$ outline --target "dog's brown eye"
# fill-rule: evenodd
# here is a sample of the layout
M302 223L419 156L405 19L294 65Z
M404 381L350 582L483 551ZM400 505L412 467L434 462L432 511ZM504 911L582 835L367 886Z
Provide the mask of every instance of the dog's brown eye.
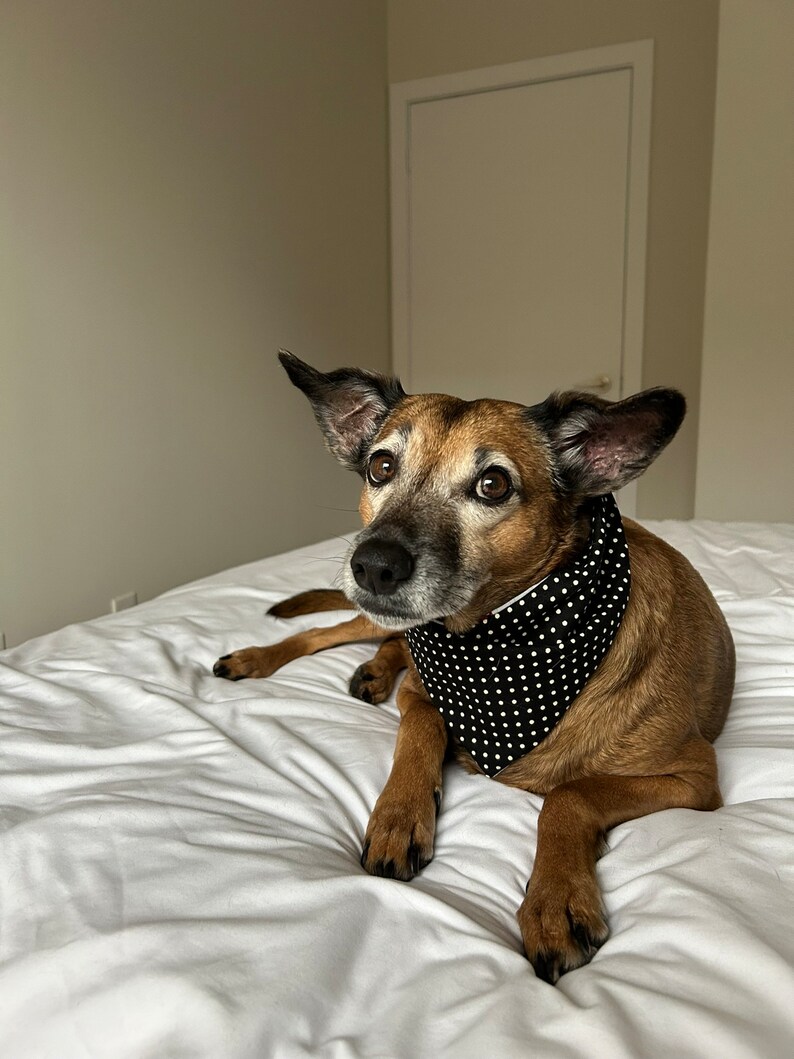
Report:
M512 484L508 473L500 467L491 467L483 473L476 483L475 490L477 497L492 503L504 500L512 493Z
M370 459L367 470L367 474L370 482L375 485L379 485L389 481L393 478L396 472L397 465L395 457L386 452L377 452Z

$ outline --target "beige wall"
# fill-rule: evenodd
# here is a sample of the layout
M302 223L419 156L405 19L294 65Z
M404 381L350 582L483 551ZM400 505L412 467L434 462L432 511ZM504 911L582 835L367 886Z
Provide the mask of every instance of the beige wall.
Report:
M643 385L677 385L689 398L690 412L680 435L639 484L639 513L647 517L689 517L693 514L708 209L715 87L718 0L458 0L389 0L389 80L397 82L633 40L654 38L655 54Z
M704 341L702 400L698 461L696 515L704 518L794 521L794 271L794 4L789 0L722 0L719 37L719 65Z
M791 186L793 85L787 44L794 36L790 0L723 0L720 9L720 67L704 357L700 356L716 68L718 0L388 0L388 76L386 0L176 0L110 4L102 0L4 0L0 6L0 498L0 626L11 644L55 626L105 612L112 596L135 590L142 599L187 579L353 527L356 482L323 453L308 407L280 373L273 351L285 344L325 368L345 362L385 369L388 365L386 125L385 83L650 37L656 45L644 384L675 383L688 394L691 412L683 433L641 483L640 514L685 517L693 512L698 409L702 407L696 513L700 516L793 519L791 390L794 340Z
M308 407L277 366L274 352L281 344L325 367L347 362L385 369L388 363L385 5L371 0L144 0L112 4L102 0L4 0L0 9L0 241L0 625L11 644L64 623L108 611L110 597L135 590L142 599L188 579L353 527L355 483L324 453Z

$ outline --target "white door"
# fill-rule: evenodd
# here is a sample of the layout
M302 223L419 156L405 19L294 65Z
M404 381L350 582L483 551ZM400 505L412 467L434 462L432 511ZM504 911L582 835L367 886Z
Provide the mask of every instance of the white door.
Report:
M640 387L652 43L638 43L396 85L392 88L392 203L394 364L409 392L451 392L467 398L494 396L532 403L561 388L588 388L613 400Z

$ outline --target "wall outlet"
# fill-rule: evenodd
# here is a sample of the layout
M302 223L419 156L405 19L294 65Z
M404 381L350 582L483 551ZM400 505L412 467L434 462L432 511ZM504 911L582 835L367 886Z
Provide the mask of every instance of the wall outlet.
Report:
M116 597L111 600L111 611L114 613L136 606L138 602L137 592L130 592Z

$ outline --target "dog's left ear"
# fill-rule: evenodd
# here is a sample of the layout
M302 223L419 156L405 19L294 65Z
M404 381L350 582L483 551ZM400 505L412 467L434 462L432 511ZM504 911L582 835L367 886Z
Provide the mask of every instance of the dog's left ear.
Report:
M329 373L320 372L285 350L279 350L279 358L293 384L305 393L309 400L330 452L349 468L359 470L363 455L384 421L405 394L399 380L372 372L349 368L338 369Z
M544 402L527 410L530 419L544 431L550 441L557 479L565 491L587 496L601 495L621 488L636 478L643 472L675 435L685 415L686 403L682 394L674 389L654 388L615 403L573 392L553 394Z

